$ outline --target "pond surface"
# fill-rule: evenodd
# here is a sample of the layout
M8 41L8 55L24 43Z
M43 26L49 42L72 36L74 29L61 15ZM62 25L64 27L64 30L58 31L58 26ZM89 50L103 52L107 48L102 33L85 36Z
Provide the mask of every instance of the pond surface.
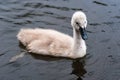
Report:
M65 0L0 0L0 55L0 80L120 80L120 0ZM26 28L47 28L54 29L72 36L72 28L70 24L71 17L73 13L78 10L81 10L85 12L88 18L88 25L87 30L89 39L86 41L88 49L87 50L87 55L85 58L77 60L73 60L64 58L55 58L47 56L33 55L26 53L26 55L22 58L18 59L17 61L13 63L9 63L9 60L14 56L21 53L23 50L19 45L19 43L16 37L17 34L20 29L25 27Z

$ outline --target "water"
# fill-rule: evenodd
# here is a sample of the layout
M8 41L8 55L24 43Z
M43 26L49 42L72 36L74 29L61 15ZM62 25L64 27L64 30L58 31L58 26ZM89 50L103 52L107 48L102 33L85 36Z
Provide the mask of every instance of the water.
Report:
M0 80L120 80L120 26L119 28L120 22L120 1L118 0L87 0L89 1L83 0L0 0L0 45ZM49 28L57 30L68 34L72 36L72 29L70 24L70 20L73 13L78 10L81 10L85 12L88 18L88 29L87 27L89 39L86 42L88 47L87 51L87 55L85 58L77 60L73 60L64 58L55 58L47 56L43 56L27 54L22 58L13 63L8 62L11 58L17 54L21 53L22 49L23 48L20 48L18 40L17 41L16 36L19 30L24 27L29 28L33 28L37 27L44 28Z

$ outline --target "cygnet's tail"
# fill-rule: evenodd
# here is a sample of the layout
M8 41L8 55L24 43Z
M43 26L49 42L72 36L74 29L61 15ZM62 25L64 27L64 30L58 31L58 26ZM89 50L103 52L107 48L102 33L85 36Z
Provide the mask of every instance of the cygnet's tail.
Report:
M21 53L17 55L12 57L9 61L10 62L14 62L18 59L24 57L24 56L26 52L21 52Z

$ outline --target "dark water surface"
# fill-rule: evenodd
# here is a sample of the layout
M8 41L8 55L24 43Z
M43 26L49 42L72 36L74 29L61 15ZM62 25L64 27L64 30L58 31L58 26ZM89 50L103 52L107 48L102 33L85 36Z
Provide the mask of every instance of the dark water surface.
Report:
M120 80L120 0L0 0L0 80ZM70 20L73 13L78 10L81 10L85 12L88 18L88 29L87 27L89 39L86 41L88 46L87 55L85 58L77 60L73 60L62 58L55 58L35 55L27 54L22 58L13 63L8 62L11 58L17 54L21 53L22 49L19 47L19 43L16 38L16 35L20 29L24 27L29 28L33 28L37 27L44 28L49 28L57 30L68 34L72 36L72 29L70 24Z

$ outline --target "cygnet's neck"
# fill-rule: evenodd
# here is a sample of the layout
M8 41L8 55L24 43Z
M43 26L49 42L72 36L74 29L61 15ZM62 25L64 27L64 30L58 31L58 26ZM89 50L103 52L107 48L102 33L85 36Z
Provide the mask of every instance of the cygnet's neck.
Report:
M82 39L80 31L75 29L74 27L73 29L73 40L74 38L73 47L73 53L75 57L83 57L86 53L86 45L84 40Z

